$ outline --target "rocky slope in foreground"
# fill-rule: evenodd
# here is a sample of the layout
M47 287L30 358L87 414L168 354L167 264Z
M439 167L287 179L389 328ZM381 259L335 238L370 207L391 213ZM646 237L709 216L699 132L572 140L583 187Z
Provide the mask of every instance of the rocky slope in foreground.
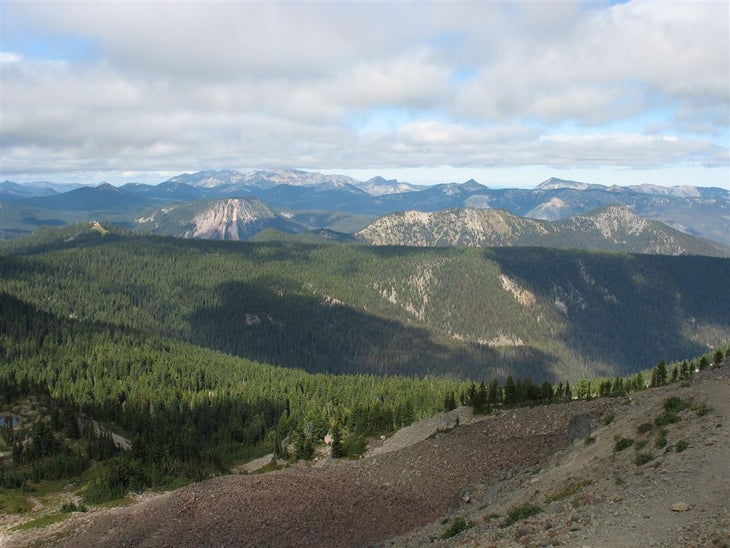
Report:
M727 472L730 453L730 366L701 373L690 386L674 385L621 398L511 410L471 421L466 410L413 426L387 440L383 446L358 462L333 461L325 458L311 466L299 466L262 475L233 475L195 484L170 493L148 497L129 507L91 511L42 530L0 537L7 545L118 546L416 546L435 543L456 546L722 546L730 542L730 477ZM677 421L660 427L654 424L669 397L677 397L686 407L676 413ZM528 503L542 509L540 513L505 525L509 512ZM442 538L458 516L471 527L448 539ZM616 452L616 436L634 440L632 446ZM434 432L454 423L457 413L462 424L448 431ZM646 463L637 465L637 455L648 454ZM667 445L656 447L663 435ZM636 430L644 423L646 432Z

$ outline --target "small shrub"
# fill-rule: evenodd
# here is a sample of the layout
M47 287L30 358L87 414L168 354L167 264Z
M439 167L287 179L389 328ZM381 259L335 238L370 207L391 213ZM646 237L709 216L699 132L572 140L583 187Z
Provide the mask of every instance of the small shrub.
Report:
M679 397L673 396L668 398L664 402L664 408L667 413L672 413L676 414L686 408L685 404Z
M633 439L627 438L621 436L617 436L614 438L615 442L614 451L618 452L623 450L633 445L634 441Z
M62 513L70 513L75 512L77 511L77 507L75 503L71 502L66 502L62 504L60 511Z
M587 445L589 445L595 442L596 440L596 438L592 436L587 436L584 440L584 444Z
M545 497L545 502L549 504L549 503L557 501L563 500L575 494L585 487L592 484L592 480L584 480L569 484L566 488L561 491Z
M313 458L314 454L314 447L311 438L306 437L299 443L295 444L297 458L303 460L309 460Z
M635 461L636 466L640 466L649 462L654 458L651 454L651 453L644 452L640 452L636 454Z
M504 520L500 523L500 527L505 528L520 520L524 519L542 512L541 508L531 503L527 502L522 505L510 509Z
M343 442L343 448L346 456L350 459L358 459L367 451L367 439L362 435L354 434L345 438Z
M660 448L662 448L666 446L668 441L667 438L667 430L663 429L661 429L657 438L655 445L655 447Z
M466 520L460 516L456 516L452 521L451 526L442 534L442 539L448 539L457 535L467 529L473 527L473 522Z
M608 425L612 423L615 417L613 413L608 413L603 417L603 421L604 425Z
M680 419L678 415L671 412L665 411L663 414L658 416L655 421L656 426L664 426L678 422Z
M648 441L646 440L638 440L634 445L634 447L637 452L640 451L647 445Z
M692 410L700 417L704 416L713 411L713 408L704 403L699 403L692 406Z
M640 434L646 433L652 430L653 426L650 422L646 422L641 424L637 427L637 432Z
M675 450L677 453L681 453L689 447L689 443L685 440L680 440L676 445Z

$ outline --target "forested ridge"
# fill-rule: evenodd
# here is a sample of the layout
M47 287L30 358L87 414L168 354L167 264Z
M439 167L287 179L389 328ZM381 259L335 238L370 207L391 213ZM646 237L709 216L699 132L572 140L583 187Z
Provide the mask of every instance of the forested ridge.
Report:
M721 296L730 294L730 260L717 258L653 256L535 248L441 249L274 242L259 243L196 241L134 235L117 230L104 235L81 225L59 230L51 230L1 247L0 274L5 291L52 314L138 330L257 361L315 372L426 375L450 375L482 380L511 375L551 381L597 375L629 374L650 365L658 355L671 360L697 355L730 337L730 325Z
M727 341L728 325L719 296L728 294L729 260L694 257L656 257L533 249L496 250L377 248L331 244L207 242L136 236L118 229L82 225L43 232L4 246L0 258L0 411L10 413L18 402L28 397L48 421L36 421L35 432L6 423L2 435L13 462L1 467L3 488L24 487L28 481L88 474L87 500L94 502L120 496L130 489L173 484L218 474L239 460L269 452L306 459L328 432L337 436L337 454L358 454L366 436L387 432L445 408L467 403L484 412L492 406L556 401L599 393L609 395L643 387L643 378L630 376L661 358L697 356L706 349L701 337ZM131 442L131 449L122 451L99 424L108 425ZM561 360L573 354L593 368L582 370ZM600 385L575 384L576 378L606 376ZM635 332L622 345L620 324ZM505 339L498 348L481 340L500 336ZM620 361L633 352L634 368ZM107 463L102 467L87 469L94 460ZM598 325L613 331L593 333Z

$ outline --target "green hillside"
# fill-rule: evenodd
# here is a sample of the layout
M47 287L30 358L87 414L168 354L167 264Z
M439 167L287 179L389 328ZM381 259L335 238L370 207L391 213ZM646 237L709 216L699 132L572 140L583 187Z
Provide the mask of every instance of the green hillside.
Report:
M706 257L672 257L533 248L449 249L379 247L285 242L203 242L95 231L79 227L50 231L13 243L0 260L3 288L13 296L58 316L103 323L179 340L261 362L318 372L461 376L479 380L510 375L545 380L629 373L651 365L657 355L670 360L699 355L711 345L730 340L730 328L722 296L730 294L730 260Z

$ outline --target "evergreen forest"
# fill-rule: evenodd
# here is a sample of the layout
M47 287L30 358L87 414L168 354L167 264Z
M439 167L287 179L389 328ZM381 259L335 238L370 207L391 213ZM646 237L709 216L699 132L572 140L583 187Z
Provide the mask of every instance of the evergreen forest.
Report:
M548 249L416 249L288 242L211 242L136 235L118 228L84 224L39 232L0 246L0 409L3 457L0 461L0 488L29 489L35 481L84 477L88 503L115 499L131 490L173 486L227 472L234 464L268 453L287 459L309 458L328 433L334 436L333 456L358 456L367 437L387 433L441 410L467 404L484 413L497 406L558 402L578 397L610 396L686 378L696 369L721 362L723 344L730 340L730 323L722 296L730 294L730 259L650 256ZM704 355L703 361L651 368L658 359L673 362ZM34 408L38 420L15 423L22 407Z

